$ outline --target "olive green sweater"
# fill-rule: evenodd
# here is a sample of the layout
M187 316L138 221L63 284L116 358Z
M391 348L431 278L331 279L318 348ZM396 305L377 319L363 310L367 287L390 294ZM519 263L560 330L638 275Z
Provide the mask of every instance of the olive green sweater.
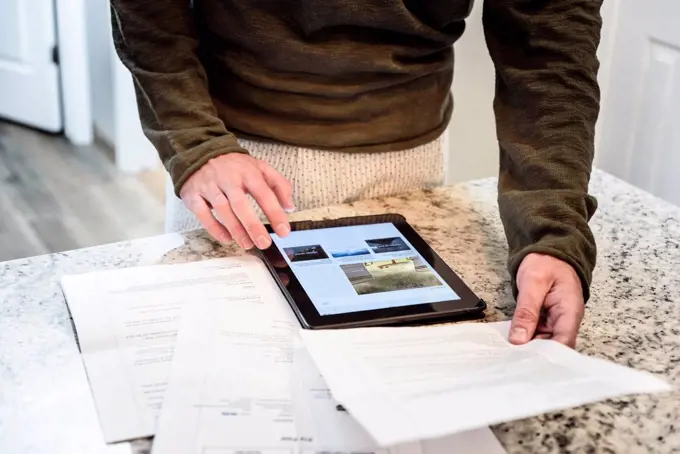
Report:
M185 0L112 0L112 23L116 52L133 75L143 129L158 151L173 180L177 193L188 176L210 159L224 153L247 152L239 146L236 136L341 152L389 151L410 148L432 140L441 134L450 120L453 102L450 93L454 57L452 46L464 31L473 0ZM599 111L598 64L596 53L600 37L602 0L484 0L483 22L487 45L496 69L496 95L494 104L500 152L498 203L509 246L508 268L513 278L522 259L529 252L547 253L569 262L581 277L586 301L597 250L588 223L596 208L596 201L588 192L594 145L594 130Z

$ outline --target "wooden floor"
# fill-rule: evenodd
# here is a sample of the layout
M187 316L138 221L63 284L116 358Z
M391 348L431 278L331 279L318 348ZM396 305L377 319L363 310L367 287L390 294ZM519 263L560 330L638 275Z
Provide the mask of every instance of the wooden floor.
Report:
M45 134L13 124L0 122L0 261L90 246L163 233L164 171L160 170L133 177L119 173L113 164L110 149L101 144L84 147L74 147L62 137Z

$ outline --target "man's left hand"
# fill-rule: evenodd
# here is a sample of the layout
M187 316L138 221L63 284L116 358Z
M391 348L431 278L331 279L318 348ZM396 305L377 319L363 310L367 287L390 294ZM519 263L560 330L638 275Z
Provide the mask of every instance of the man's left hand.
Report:
M533 253L527 255L522 261L518 270L517 277L518 294L516 307L511 324L509 341L514 344L524 344L533 338L552 339L574 349L579 328L584 314L584 300L581 282L577 274L570 265L556 258L546 255Z

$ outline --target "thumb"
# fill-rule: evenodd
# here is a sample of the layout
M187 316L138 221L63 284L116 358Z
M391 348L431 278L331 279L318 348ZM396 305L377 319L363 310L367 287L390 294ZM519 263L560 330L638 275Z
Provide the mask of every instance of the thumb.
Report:
M514 344L524 344L532 339L538 325L540 319L541 309L546 296L551 287L552 283L549 279L536 279L527 276L527 278L521 280L518 284L519 291L517 301L517 305L512 319L509 337L509 341Z

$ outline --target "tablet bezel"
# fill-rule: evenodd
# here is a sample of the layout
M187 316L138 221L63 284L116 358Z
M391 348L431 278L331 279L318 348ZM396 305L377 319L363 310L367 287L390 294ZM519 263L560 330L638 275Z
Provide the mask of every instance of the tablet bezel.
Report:
M386 214L350 217L317 221L305 221L291 222L291 231L309 230L372 224L391 223L408 241L460 298L457 300L428 303L329 315L320 315L304 288L275 243L261 253L268 268L287 299L303 327L309 329L319 329L425 323L436 321L483 317L486 303L474 293L440 256L435 252L402 215L391 213ZM265 226L271 235L274 231L269 224ZM285 275L288 279L281 279L280 274Z

